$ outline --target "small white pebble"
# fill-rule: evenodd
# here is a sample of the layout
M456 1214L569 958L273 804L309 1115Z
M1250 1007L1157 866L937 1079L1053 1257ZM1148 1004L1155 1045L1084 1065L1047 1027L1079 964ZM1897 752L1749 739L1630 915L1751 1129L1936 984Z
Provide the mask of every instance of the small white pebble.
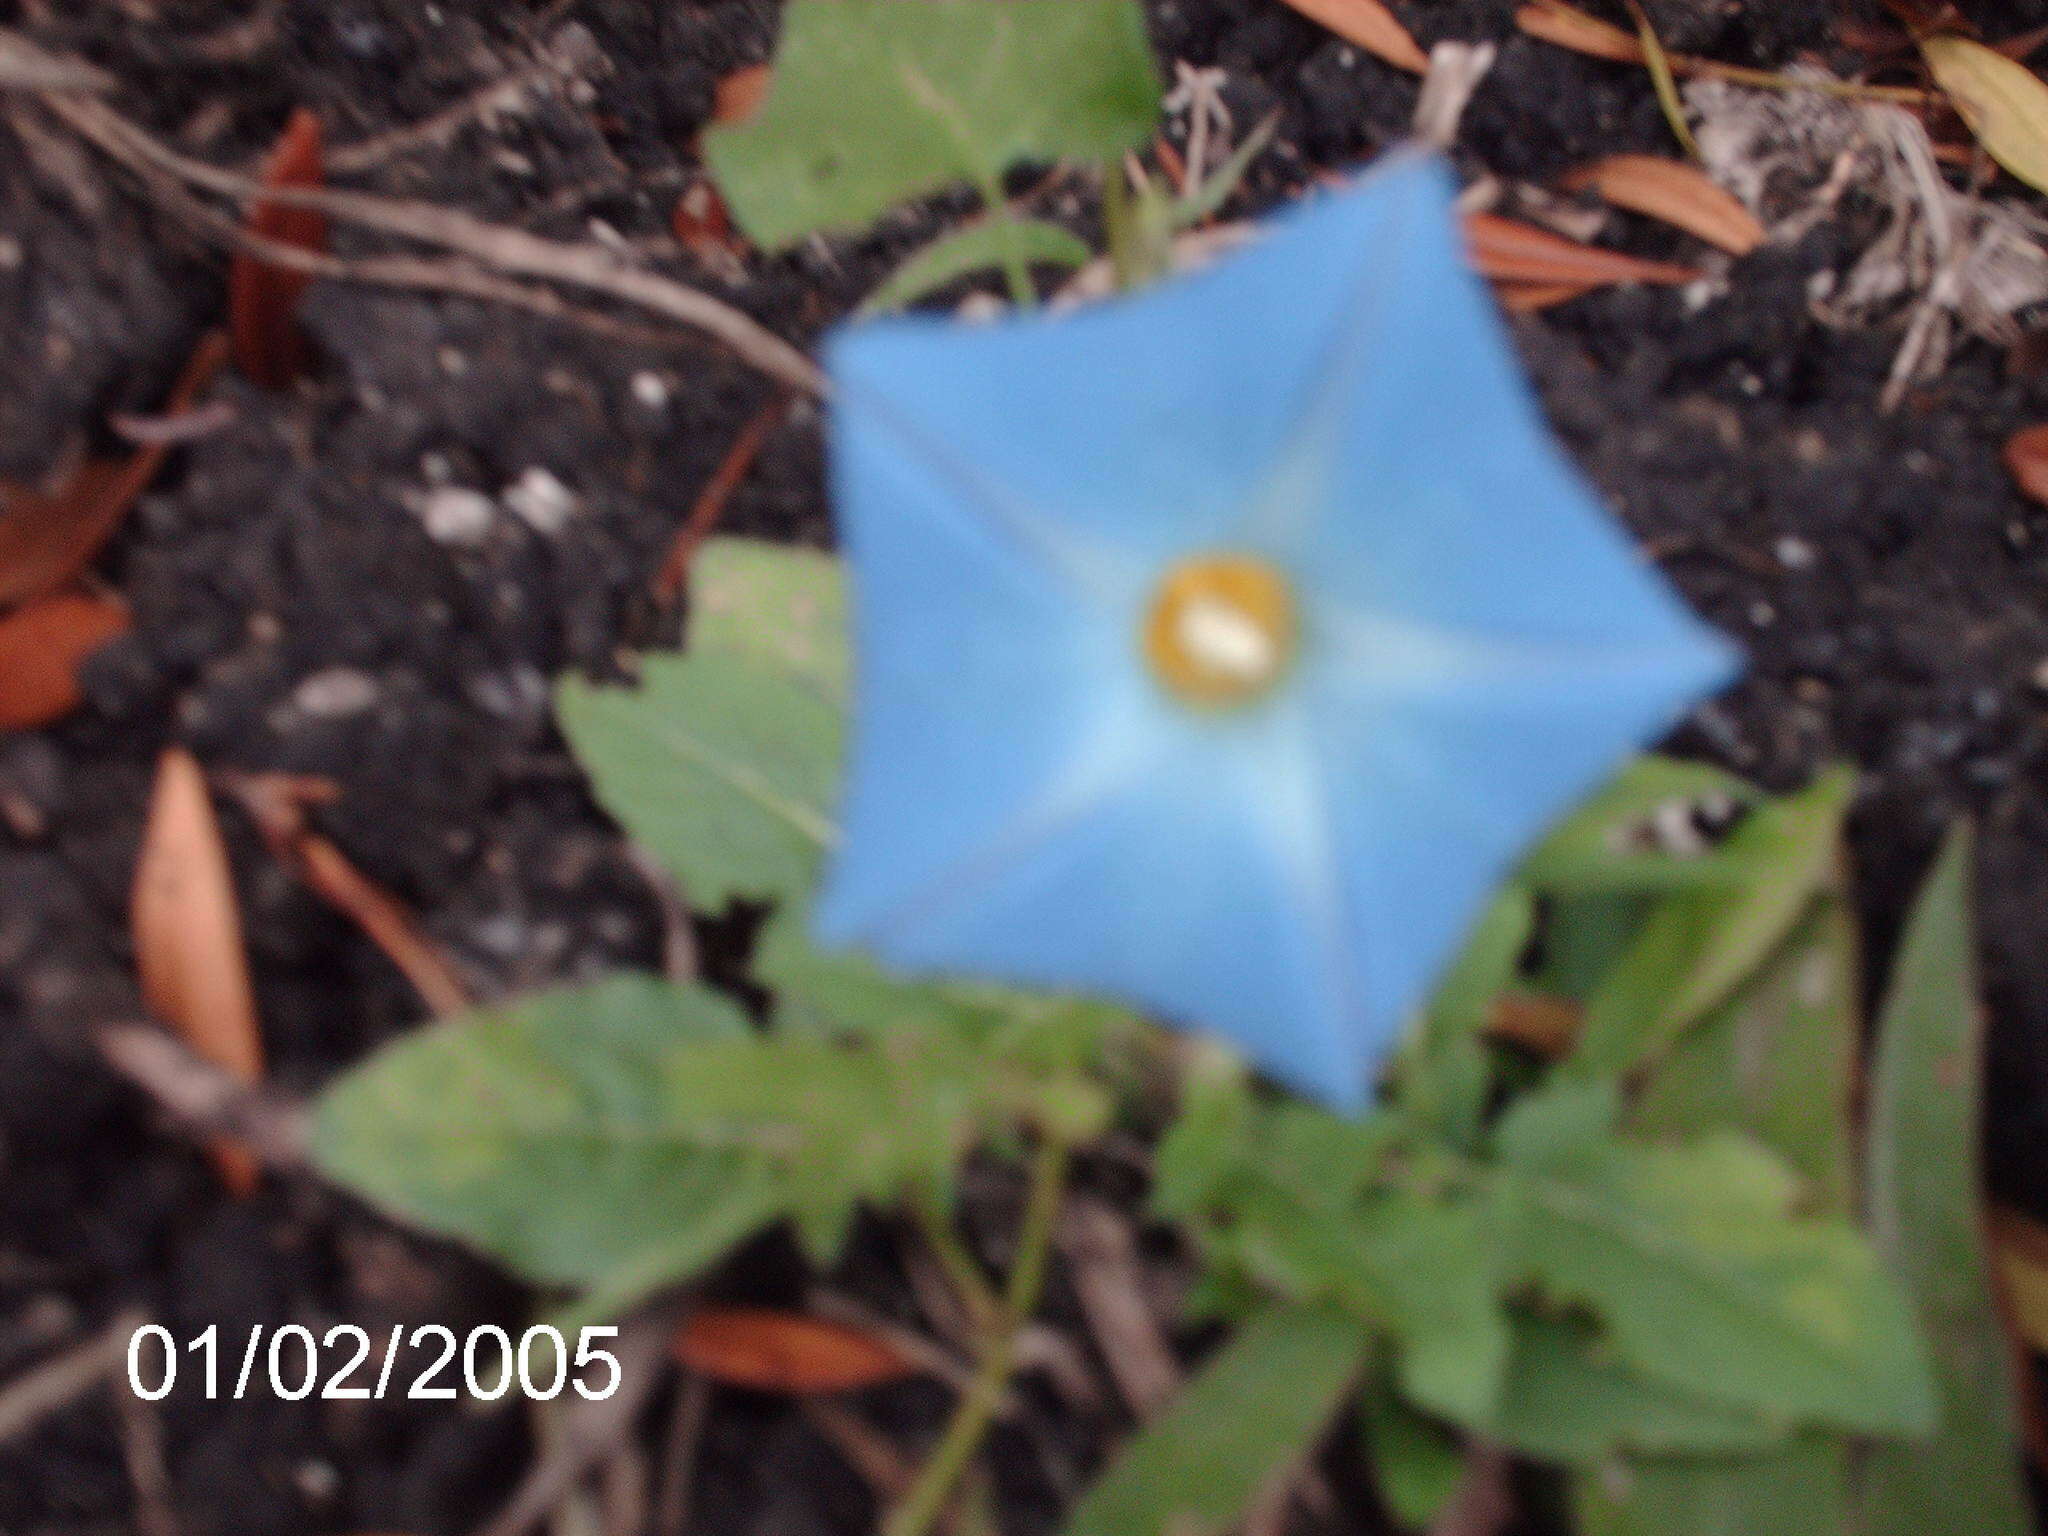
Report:
M666 407L670 398L669 386L658 373L643 370L634 374L629 383L630 392L636 403L651 411L657 411Z
M442 346L437 351L436 357L438 366L443 373L451 377L460 377L469 371L469 359L458 349L451 346Z
M489 537L496 517L496 506L490 498L475 490L458 486L444 486L431 491L419 499L417 509L429 537L443 545L478 546Z
M581 506L580 498L547 469L534 466L526 469L515 483L504 491L501 498L505 506L538 533L547 536L559 533Z
M1817 557L1813 546L1805 540L1795 535L1786 535L1777 540L1775 550L1778 561L1785 569L1797 571L1811 568Z
M1758 601L1752 603L1748 611L1749 620L1756 628L1767 628L1775 622L1777 615L1775 608L1768 602Z
M2048 695L2048 658L2044 658L2035 665L2030 675L2030 681L2033 688L2044 695Z
M333 667L311 674L300 682L292 696L292 704L300 714L314 718L339 718L362 713L376 701L377 688L373 679L361 671L346 667Z
M12 271L21 267L25 259L24 248L19 240L10 236L0 236L0 271Z
M331 1463L316 1459L309 1459L299 1464L294 1471L293 1480L302 1496L316 1503L329 1501L339 1492L341 1485L341 1474Z

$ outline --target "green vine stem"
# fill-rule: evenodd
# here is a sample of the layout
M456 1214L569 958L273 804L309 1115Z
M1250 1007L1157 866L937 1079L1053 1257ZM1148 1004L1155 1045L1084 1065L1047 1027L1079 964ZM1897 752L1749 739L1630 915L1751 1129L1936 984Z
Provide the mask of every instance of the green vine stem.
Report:
M1003 1315L1003 1303L953 1229L939 1191L930 1182L922 1182L913 1194L912 1209L921 1235L965 1307L977 1338L986 1338L1000 1328Z
M981 1444L1008 1387L1016 1358L1019 1336L1036 1309L1047 1273L1055 1223L1065 1183L1069 1149L1063 1140L1047 1134L1034 1155L1026 1206L1019 1232L1017 1251L1003 1294L1000 1319L983 1344L976 1372L935 1448L911 1489L885 1525L886 1536L929 1536L954 1489Z

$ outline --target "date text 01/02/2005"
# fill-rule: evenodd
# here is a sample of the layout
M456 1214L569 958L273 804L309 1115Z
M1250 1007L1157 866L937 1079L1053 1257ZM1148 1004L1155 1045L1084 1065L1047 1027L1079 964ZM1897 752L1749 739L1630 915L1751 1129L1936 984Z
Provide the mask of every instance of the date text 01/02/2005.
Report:
M569 1387L586 1400L603 1401L619 1389L622 1373L618 1358L600 1344L619 1335L615 1325L580 1328L572 1356L560 1330L546 1324L528 1328L516 1341L500 1326L483 1324L461 1338L441 1324L391 1327L371 1382L368 1366L376 1344L367 1330L355 1324L335 1324L319 1339L304 1325L292 1323L266 1333L262 1324L251 1328L229 1396L244 1400L253 1386L286 1401L298 1401L318 1392L323 1399L382 1400L396 1392L415 1400L454 1400L463 1395L489 1402L516 1388L528 1399L550 1401ZM138 1328L128 1342L127 1371L130 1388L145 1401L161 1401L179 1384L181 1351L167 1327L151 1323ZM209 1401L223 1397L219 1328L212 1324L186 1342L183 1351L198 1368L199 1384ZM400 1351L411 1351L407 1377L393 1381ZM323 1351L332 1358L333 1367L322 1380ZM143 1347L152 1339L158 1347L153 1353Z

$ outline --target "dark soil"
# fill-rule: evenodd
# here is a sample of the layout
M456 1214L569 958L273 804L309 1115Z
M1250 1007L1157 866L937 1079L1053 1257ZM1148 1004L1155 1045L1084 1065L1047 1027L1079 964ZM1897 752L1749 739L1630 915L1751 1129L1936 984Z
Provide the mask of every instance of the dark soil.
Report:
M178 453L98 568L135 609L136 629L91 665L86 706L56 728L0 740L0 1381L136 1303L186 1338L213 1322L235 1341L253 1324L524 1323L530 1301L479 1263L386 1225L317 1185L277 1180L247 1203L227 1200L203 1157L97 1063L85 1027L138 1011L125 911L147 785L159 749L181 741L208 766L327 776L342 794L318 821L354 862L412 906L482 996L659 959L661 910L550 725L548 680L571 666L610 673L675 629L646 593L682 515L771 386L706 343L635 344L475 302L323 283L307 303L314 375L281 396L226 380L232 421ZM1704 612L1751 648L1749 679L1685 728L1680 744L1786 788L1834 759L1863 769L1855 839L1875 976L1936 838L1956 815L1978 818L1992 1010L1990 1170L2002 1196L2048 1212L2048 903L2048 514L2014 492L1997 455L2013 429L2048 416L2048 384L1976 342L1890 417L1875 405L1898 335L1828 329L1811 315L1807 282L1866 236L1853 206L1793 248L1765 248L1695 313L1672 291L1612 290L1517 326L1564 439ZM560 237L622 239L800 341L849 308L938 215L725 274L680 252L667 232L718 77L768 53L775 9L764 0L286 0L131 0L117 7L0 0L0 19L120 76L119 106L196 155L248 165L301 103L344 145L428 118L570 35L596 51L581 81L350 180ZM150 410L222 303L222 257L21 96L0 100L0 477L34 481L105 438L109 412ZM181 1390L159 1406L182 1531L467 1531L499 1505L532 1453L524 1417L396 1403L211 1404ZM1280 134L1247 183L1251 209L1399 137L1415 86L1268 0L1155 0L1161 57L1222 67L1238 124L1280 112ZM225 813L276 1082L303 1092L422 1017L420 1000L358 931L294 881L232 809ZM1605 152L1669 149L1647 77L1520 38L1508 0L1402 4L1419 37L1501 41L1459 141L1465 170L1540 181ZM699 1462L696 1532L857 1532L873 1515L866 1486L793 1407L723 1394ZM134 1497L117 1418L102 1392L0 1449L0 1529L128 1530ZM1670 42L1730 61L1774 65L1836 47L1828 0L1668 0L1654 8ZM1099 1452L1104 1420L1047 1403L997 1459L1009 1530L1045 1530ZM725 515L730 529L825 541L816 416L800 406L774 434ZM735 1293L795 1300L796 1263L770 1242L725 1279ZM929 1433L943 1400L909 1387L865 1406L906 1439ZM844 1280L879 1308L908 1308L880 1246L863 1244ZM435 538L424 510L452 489L494 498L467 538ZM496 499L539 470L570 493L559 527ZM1700 254L1667 230L1618 219L1606 237L1648 255ZM1966 5L1997 35L2048 21L2048 0Z

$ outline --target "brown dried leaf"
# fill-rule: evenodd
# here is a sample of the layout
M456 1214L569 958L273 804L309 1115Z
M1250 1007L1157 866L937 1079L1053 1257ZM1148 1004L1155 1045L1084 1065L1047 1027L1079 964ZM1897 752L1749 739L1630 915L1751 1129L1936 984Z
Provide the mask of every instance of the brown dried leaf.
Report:
M157 474L169 447L155 444L121 460L90 460L80 465L54 494L0 484L0 608L49 593L67 584L84 569L112 535L124 515ZM227 339L216 331L201 340L166 403L164 415L179 415L187 410L227 357Z
M1740 257L1762 245L1767 233L1742 202L1692 164L1649 155L1617 153L1581 168L1564 177L1564 184L1573 191L1591 187L1607 202L1672 225Z
M1427 72L1429 58L1408 31L1381 0L1285 0L1289 5L1339 36L1394 67L1419 75Z
M79 705L81 696L76 669L110 640L129 629L128 610L120 603L83 595L61 594L36 600L0 619L0 730L31 729L56 721Z
M1993 1207L1990 1213L1990 1239L2003 1298L2015 1332L2022 1342L2037 1353L2048 1354L2048 1229L2024 1213L2010 1207Z
M772 69L767 63L744 67L719 79L714 89L714 106L712 122L727 126L744 122L758 110L772 82Z
M2022 492L2037 502L2048 504L2048 422L2017 431L2006 443L2004 451L2005 463Z
M1576 9L1550 0L1541 3L1525 5L1516 12L1516 24L1527 34L1579 53L1616 62L1643 63L1645 55L1639 38L1619 28Z
M304 372L308 362L307 343L296 319L299 303L312 278L309 273L269 264L244 250L233 257L229 277L229 311L236 363L250 379L268 389L283 389ZM317 189L324 185L321 123L309 108L295 109L266 161L260 179L266 187ZM247 223L252 234L309 251L325 252L328 240L327 216L319 210L259 200L250 208Z
M795 1313L744 1307L701 1307L692 1312L674 1338L673 1355L683 1366L719 1382L765 1392L804 1394L852 1391L900 1380L915 1374L916 1367L894 1348L852 1327Z
M263 1051L235 891L204 776L194 757L174 746L161 755L133 889L131 923L143 996L151 1012L174 1027L197 1053L245 1083L259 1083L263 1072ZM245 1148L222 1141L212 1149L224 1182L236 1193L247 1193L254 1185L257 1165Z
M1506 993L1493 1002L1486 1025L1488 1035L1520 1046L1546 1059L1561 1056L1575 1042L1583 1022L1583 1008L1568 1000L1531 993Z
M1697 269L1635 257L1575 242L1537 226L1495 214L1480 212L1465 215L1464 226L1470 258L1481 275L1499 281L1588 288L1626 282L1681 285L1701 277Z
M1496 285L1496 295L1503 308L1514 314L1532 313L1553 307L1596 291L1600 285L1558 283L1554 284L1503 282Z
M728 208L716 187L708 179L695 182L679 196L671 215L671 229L685 249L700 260L716 260L722 255L739 255L743 246L733 227Z
M422 932L414 915L395 897L364 875L335 844L306 825L305 808L310 804L331 802L339 793L330 781L309 781L280 773L235 775L226 784L256 823L271 853L317 895L357 924L408 980L437 1017L464 1012L472 1003L468 991L444 955Z

